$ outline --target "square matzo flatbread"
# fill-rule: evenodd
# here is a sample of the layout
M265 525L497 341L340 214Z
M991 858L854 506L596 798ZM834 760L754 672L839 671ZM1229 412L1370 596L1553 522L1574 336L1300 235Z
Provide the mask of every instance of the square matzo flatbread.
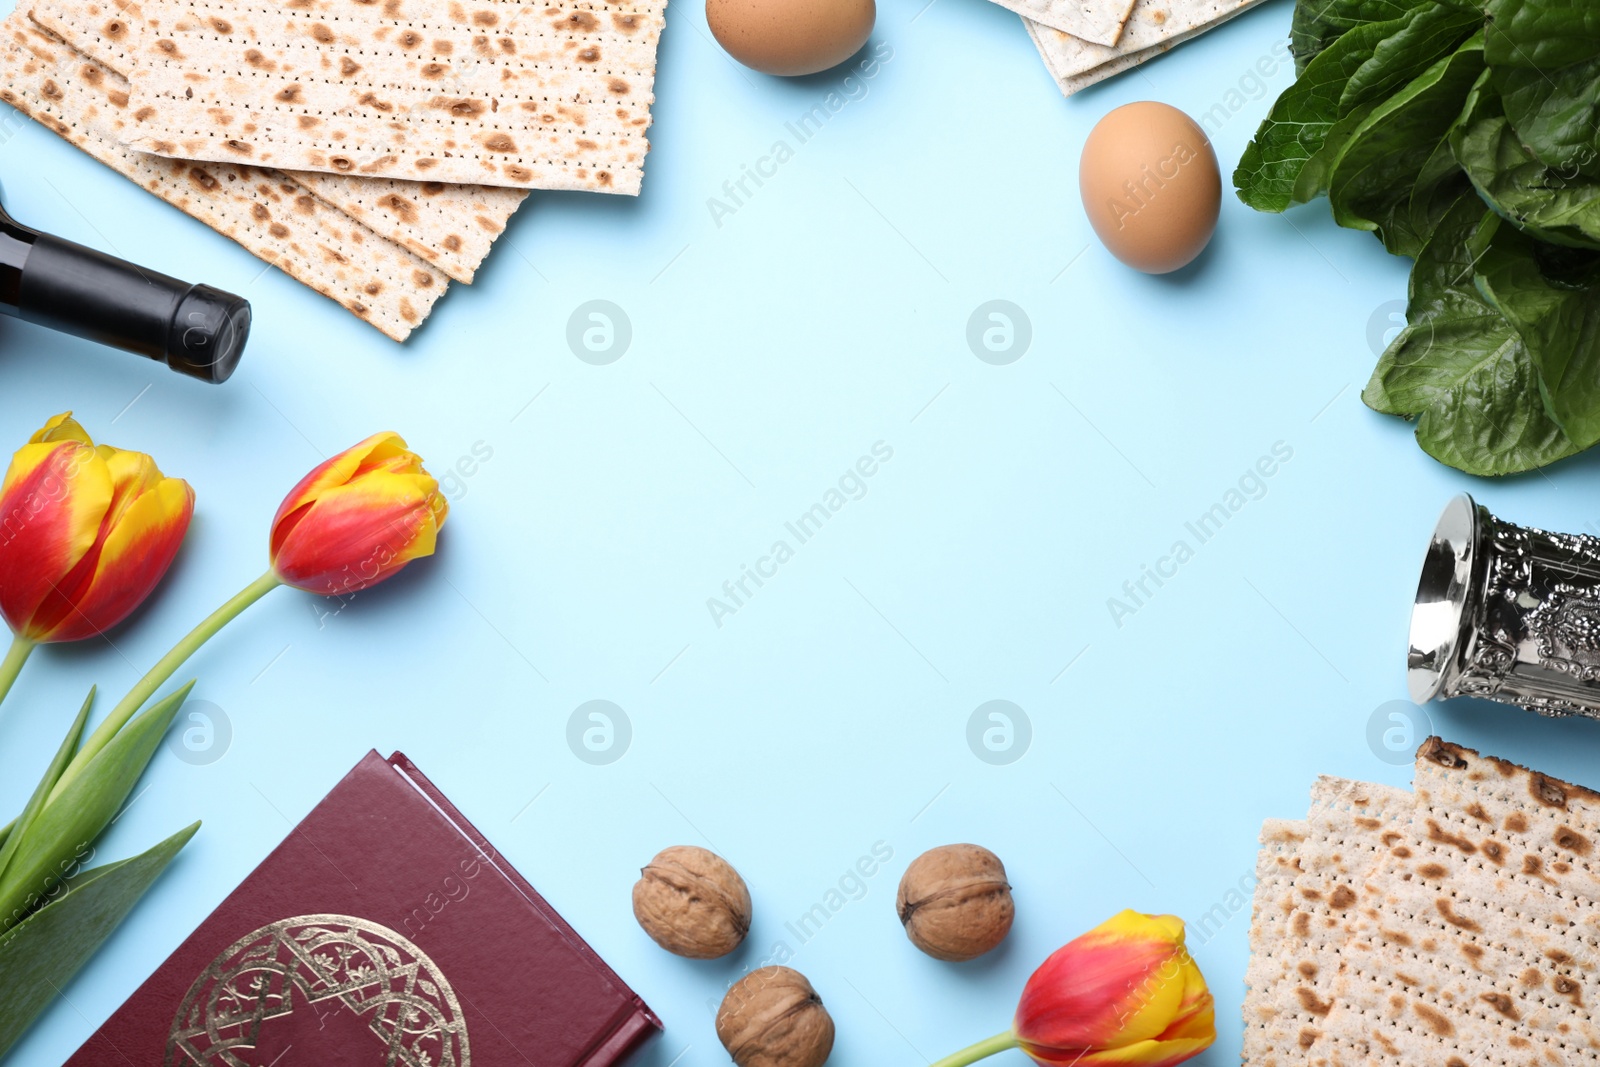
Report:
M1251 931L1252 958L1246 976L1244 1062L1252 1067L1334 1063L1349 1052L1328 1024L1351 922L1373 892L1364 875L1410 815L1415 800L1408 791L1324 776L1313 787L1311 810L1304 825L1269 820L1263 831L1262 878L1257 888Z
M1310 832L1310 822L1267 819L1261 830L1249 940L1251 953L1245 981L1250 992L1245 1010L1248 1020L1252 1003L1265 1003L1270 991L1283 982L1290 967L1283 950L1288 944L1286 922L1295 912L1294 883L1300 872L1299 850ZM1265 1025L1247 1026L1244 1049L1244 1062L1277 1067L1269 1049L1264 1047Z
M431 262L454 279L468 284L526 195L525 190L477 185L456 185L300 171L287 173L314 195ZM97 62L127 78L135 59L127 47L128 25L144 17L138 3L107 3L100 0L41 0L30 9L33 20Z
M1383 853L1369 878L1381 890L1355 920L1329 1028L1336 1029L1374 1064L1466 1066L1482 1060L1511 1067L1590 1063L1600 1061L1600 1030L1591 1017L1600 999L1600 798L1590 792L1431 738L1418 754L1417 805L1405 839Z
M1045 63L1065 95L1069 96L1083 88L1148 61L1263 2L1259 0L1137 0L1118 40L1111 46L1043 24L1029 23L1028 30Z
M1116 58L1080 72L1073 72L1067 57L1071 42L1079 40L1024 17L1023 22L1048 71L1055 80L1063 95L1069 97L1082 90L1140 65L1164 53L1182 40L1176 39L1148 48L1132 52L1118 52Z
M529 4L510 0L259 0L246 6L225 0L142 0L143 19L128 23L134 121L127 135L129 146L159 155L377 178L638 194L642 177L664 0L562 0Z
M30 21L20 8L0 26L0 98L120 173L244 246L247 250L338 302L397 341L404 341L448 287L448 278L435 267L328 205L283 174L251 167L173 160L134 151L120 143L117 128L128 105L127 84L117 74L81 54Z
M1110 47L1118 43L1136 0L994 0L1000 5L1044 26Z

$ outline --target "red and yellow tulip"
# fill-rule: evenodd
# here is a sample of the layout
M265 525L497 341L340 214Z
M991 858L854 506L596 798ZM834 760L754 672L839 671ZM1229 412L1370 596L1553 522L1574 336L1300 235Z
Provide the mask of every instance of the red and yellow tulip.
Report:
M184 480L165 477L150 456L95 443L67 412L53 418L15 453L0 488L0 613L15 634L11 652L0 671L0 698L36 644L75 641L101 634L123 621L153 590L169 568L187 532L193 514L194 492Z
M1200 970L1186 949L1183 920L1170 916L1150 916L1127 909L1053 953L1026 983L1011 1029L938 1062L934 1067L959 1067L1008 1048L1019 1048L1041 1066L1074 1065L1081 1067L1173 1067L1201 1053L1215 1041L1214 1003Z
M413 559L434 553L438 531L449 514L436 480L423 469L422 461L396 433L379 433L317 466L291 492L279 508L273 523L269 545L273 571L284 583L321 595L349 595L389 578Z
M321 595L350 595L393 576L414 559L432 554L449 509L437 483L399 435L387 431L371 437L318 465L295 486L277 510L269 536L270 569L208 616L154 665L83 743L50 796L56 796L205 642L272 590L284 584Z
M437 484L399 436L381 433L318 466L294 488L277 512L268 538L271 567L196 626L148 671L85 739L84 734L95 698L92 690L20 814L0 830L0 1017L0 1057L48 998L32 997L32 989L64 986L157 873L199 828L195 823L133 860L98 868L90 876L110 885L117 869L136 871L119 883L112 902L61 889L62 871L77 870L85 848L116 819L195 683L152 700L173 675L205 642L272 590L286 583L321 594L350 594L385 580L417 558L432 553L448 511ZM0 612L18 633L11 653L0 664L0 698L35 643L89 635L122 620L167 570L192 516L193 496L184 482L163 478L149 457L96 446L65 414L53 420L20 451L0 487Z

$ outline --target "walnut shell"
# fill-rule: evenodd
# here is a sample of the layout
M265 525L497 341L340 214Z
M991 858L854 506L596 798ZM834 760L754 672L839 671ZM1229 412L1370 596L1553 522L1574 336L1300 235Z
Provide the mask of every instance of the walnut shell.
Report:
M645 932L662 947L675 954L694 959L712 959L728 955L741 944L750 928L753 907L746 884L733 867L713 852L694 846L673 846L659 852L643 870L632 894L634 915Z
M835 1035L834 1023L809 981L798 972L783 966L767 966L752 972L730 987L718 1013L715 1024L717 1035L738 1067L822 1067L831 1053Z
M911 863L900 882L897 899L897 911L911 941L925 953L942 960L957 962L970 960L995 948L1009 934L1016 912L1003 864L991 851L972 844L955 844L928 850Z

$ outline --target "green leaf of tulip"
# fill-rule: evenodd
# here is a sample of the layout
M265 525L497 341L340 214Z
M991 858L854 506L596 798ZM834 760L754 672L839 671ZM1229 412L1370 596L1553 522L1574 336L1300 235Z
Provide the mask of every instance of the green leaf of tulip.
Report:
M23 811L14 824L15 832L4 835L0 851L0 878L4 874L19 844L43 807L56 782L75 753L95 697L95 688L91 689L79 713Z
M192 682L133 719L83 767L82 773L47 803L26 829L19 822L15 852L0 880L0 932L21 921L30 910L44 902L83 861L85 851L112 820L147 766L172 720L192 688Z
M0 1059L125 917L201 825L196 822L137 857L98 867L73 880L64 894L0 936Z

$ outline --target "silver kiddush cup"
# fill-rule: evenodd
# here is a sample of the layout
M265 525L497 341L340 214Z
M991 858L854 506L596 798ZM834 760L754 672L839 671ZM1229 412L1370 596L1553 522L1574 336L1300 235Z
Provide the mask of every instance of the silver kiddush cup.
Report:
M1411 621L1407 687L1415 702L1466 695L1510 703L1550 716L1581 714L1600 718L1600 538L1554 533L1502 521L1464 494L1453 499L1443 511L1426 551Z

